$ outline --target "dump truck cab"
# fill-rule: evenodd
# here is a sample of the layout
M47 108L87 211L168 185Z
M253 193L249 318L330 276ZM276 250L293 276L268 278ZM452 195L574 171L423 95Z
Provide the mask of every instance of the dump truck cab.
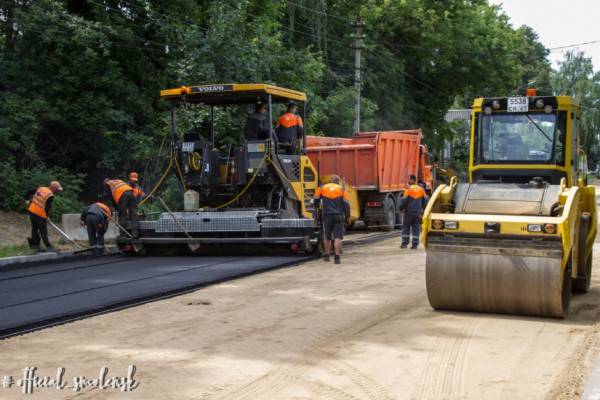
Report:
M307 98L305 93L268 84L214 84L174 88L161 91L160 95L168 103L171 115L172 161L185 190L182 212L165 212L140 222L140 237L135 239L121 239L125 243L147 246L161 246L178 244L269 243L289 243L293 248L311 250L317 242L319 222L311 201L318 184L317 171L304 153L304 136L300 137L294 149L279 141L276 134L274 118L285 111L285 103L295 101L303 114ZM247 139L247 122L259 103L267 107L264 116L256 115L261 125L260 135Z
M437 187L425 211L423 221L423 237L426 248L426 278L428 298L433 308L560 317L567 315L571 291L587 292L591 279L592 248L596 233L597 217L594 186L586 186L584 162L585 158L579 146L579 104L567 96L539 96L529 89L526 96L475 99L471 117L471 137L468 182L460 184L454 176L449 184Z

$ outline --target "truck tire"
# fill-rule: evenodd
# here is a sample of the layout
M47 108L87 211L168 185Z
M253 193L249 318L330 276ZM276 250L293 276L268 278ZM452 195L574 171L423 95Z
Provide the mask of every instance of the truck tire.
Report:
M381 231L391 231L395 228L396 220L396 205L392 196L386 196L383 207L384 215L383 222L381 225Z
M401 201L403 196L403 192L398 192L396 198L395 202L396 204L396 227L401 228L403 220L403 214L400 208Z
M364 218L363 220L367 226L367 230L374 230L376 229L385 231L389 231L393 230L396 224L396 203L393 194L387 194L377 194L366 198L366 202L377 202L381 204L376 207L366 207L364 211Z
M587 258L586 255L586 241L589 229L589 226L591 219L590 213L582 213L580 220L578 243L578 251L579 257L578 261L577 276L573 281L572 286L573 292L580 293L587 293L590 287L591 281L592 259L591 253Z

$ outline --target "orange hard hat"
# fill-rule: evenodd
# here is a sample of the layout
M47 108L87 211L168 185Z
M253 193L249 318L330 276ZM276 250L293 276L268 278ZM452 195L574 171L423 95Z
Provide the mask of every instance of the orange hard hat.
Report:
M134 182L137 182L138 180L138 176L137 172L131 172L129 175L129 179Z
M64 190L59 182L60 181L52 181L51 183L50 181L49 188L53 191L57 192L61 192Z

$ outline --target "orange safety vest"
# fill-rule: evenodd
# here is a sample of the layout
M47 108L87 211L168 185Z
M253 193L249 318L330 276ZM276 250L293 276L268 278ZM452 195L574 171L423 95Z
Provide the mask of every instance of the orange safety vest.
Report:
M107 184L110 188L114 200L115 200L116 204L118 204L120 199L124 192L133 190L132 187L125 183L124 181L116 179L108 180Z
M32 213L45 219L49 218L46 213L46 204L48 199L54 196L53 192L47 187L38 188L31 201L27 210Z
M133 186L133 196L137 198L137 197L141 197L145 194L141 188L138 187L140 186Z
M411 185L408 189L404 191L404 197L410 197L414 199L418 199L423 197L426 195L425 191L421 186L417 185Z
M349 201L349 196L347 192L343 189L341 185L333 183L329 183L324 185L317 188L315 192L315 197L317 198L324 197L330 199L336 199L342 197L344 200Z
M108 219L111 219L112 215L111 211L109 207L103 203L99 202L95 202L94 205L100 208L105 215L106 215Z
M341 185L333 183L329 183L317 188L315 192L315 199L322 199L322 207L324 215L342 215L346 213L349 202L349 195L343 188Z
M303 122L301 117L295 114L288 112L287 112L280 116L278 120L278 124L277 125L282 127L285 128L289 128L297 126L303 126Z

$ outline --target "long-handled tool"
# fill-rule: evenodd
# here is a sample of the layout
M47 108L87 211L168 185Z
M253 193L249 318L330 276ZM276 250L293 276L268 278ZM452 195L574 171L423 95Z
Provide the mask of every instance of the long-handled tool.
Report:
M48 218L47 221L50 225L52 227L62 236L70 242L79 250L85 250L82 246L77 243L71 238L61 229ZM89 249L85 249L87 252L87 250L91 250L91 248Z
M107 214L102 209L103 214L111 221L115 224L115 225L120 231L125 233L131 239L135 239L135 237L125 229L122 225L118 223L116 219L113 218ZM135 252L138 253L139 251L138 247L133 243L131 243L132 247L133 247Z
M78 249L77 252L83 252L91 250L91 248L85 248L80 245L77 243L71 238L62 230L48 218L47 217L47 222L49 223L51 227L55 229L59 234L70 242ZM30 202L29 201L23 200L24 203L26 207L29 206ZM29 245L31 246L31 240L32 239L28 238Z
M159 200L178 226L184 233L188 238L189 239L193 240L193 239L189 233L185 229L181 223L160 196L156 195L154 196ZM189 243L188 246L192 252L196 251L200 248L200 244L195 244Z

